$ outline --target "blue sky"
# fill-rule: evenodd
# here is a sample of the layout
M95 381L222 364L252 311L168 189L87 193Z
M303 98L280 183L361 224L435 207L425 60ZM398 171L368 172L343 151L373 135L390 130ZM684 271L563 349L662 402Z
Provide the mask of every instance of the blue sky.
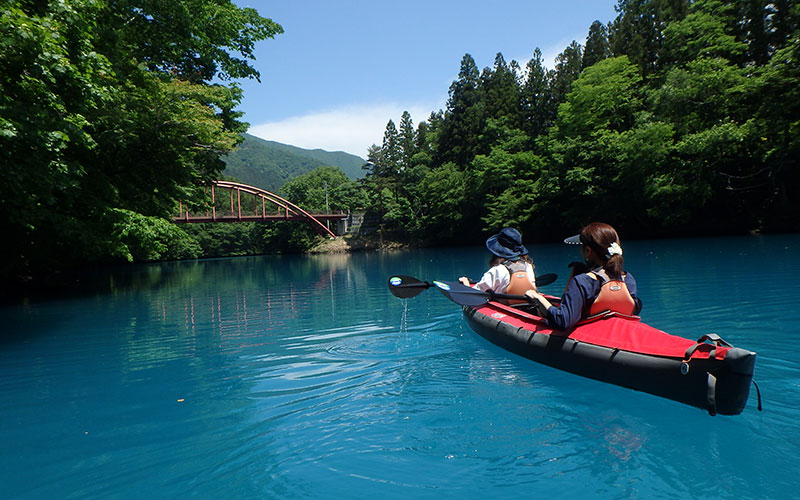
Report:
M330 151L344 151L365 158L368 145L381 143L386 124L390 118L397 124L404 109L410 112L415 124L446 105L449 86L457 76L462 56L470 53L480 69L492 66L496 53L501 52L507 62L517 60L523 68L537 46L542 50L546 64L552 67L554 58L573 40L584 45L589 26L596 20L607 23L615 17L616 0L498 0L494 1L452 0L359 1L287 0L276 2L261 0L235 0L238 6L256 8L260 14L281 24L285 32L257 45L255 67L261 72L261 82L241 81L245 96L238 110L245 111L244 120L252 124L249 133L259 137L308 149L320 148Z

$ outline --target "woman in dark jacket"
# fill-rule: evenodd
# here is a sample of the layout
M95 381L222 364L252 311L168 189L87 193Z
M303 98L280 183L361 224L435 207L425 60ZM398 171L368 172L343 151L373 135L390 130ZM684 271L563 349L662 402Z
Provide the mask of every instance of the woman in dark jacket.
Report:
M535 290L528 291L524 294L539 303L550 326L556 329L565 330L571 328L580 320L594 314L607 310L629 315L638 314L641 309L641 301L638 297L635 279L623 269L622 247L616 229L605 223L594 222L583 228L579 234L566 239L565 242L580 244L582 256L590 271L572 275L559 305L555 306Z

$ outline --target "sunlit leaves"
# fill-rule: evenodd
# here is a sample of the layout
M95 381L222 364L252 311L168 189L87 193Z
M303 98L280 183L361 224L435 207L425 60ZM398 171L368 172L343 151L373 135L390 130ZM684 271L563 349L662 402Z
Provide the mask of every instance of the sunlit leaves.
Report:
M430 171L422 181L421 188L426 209L423 218L424 234L437 240L447 240L458 234L463 215L463 207L467 199L467 174L460 170L454 163L448 163L436 169Z
M121 209L112 209L105 216L110 222L112 227L110 237L105 244L109 247L110 251L103 253L108 257L126 260L130 262L139 261L172 260L178 259L195 258L200 255L200 248L198 244L184 233L180 227L161 218L147 217L132 211Z
M622 56L603 60L585 70L579 79L575 81L565 103L561 105L556 126L558 135L588 139L595 130L625 130L632 125L635 112L641 109L640 87L641 79L637 70L626 57Z
M208 81L215 77L227 80L234 78L261 77L247 61L254 58L255 42L283 33L282 27L273 21L262 17L253 8L240 8L228 1L194 0L115 0L109 7L110 22L122 46L121 50L128 51L138 59L146 63L151 70L177 75L181 78L195 82Z
M258 73L249 65L255 43L283 31L275 22L225 0L146 0L142 3L123 0L66 0L35 2L5 1L0 9L0 154L6 188L0 203L0 229L13 242L3 248L4 276L89 261L116 258L148 259L168 255L144 229L149 224L157 234L171 235L153 216L170 217L176 201L196 193L196 181L214 179L224 167L220 155L233 149L245 127L234 109L242 97L239 87L212 84L212 78L258 77ZM124 214L131 228L126 234L144 245L141 251L116 252L108 227L108 214ZM36 249L44 247L59 254L50 256Z
M298 205L303 207L306 211L324 213L349 212L363 209L366 203L365 195L356 182L348 178L338 167L324 166L302 175L295 177L282 186L281 192L285 194L287 199Z
M726 32L725 26L721 19L707 12L693 12L681 21L672 23L664 29L664 58L672 64L691 61L699 57L710 58L720 57L732 61L740 61L747 49L746 44L736 39L734 35Z

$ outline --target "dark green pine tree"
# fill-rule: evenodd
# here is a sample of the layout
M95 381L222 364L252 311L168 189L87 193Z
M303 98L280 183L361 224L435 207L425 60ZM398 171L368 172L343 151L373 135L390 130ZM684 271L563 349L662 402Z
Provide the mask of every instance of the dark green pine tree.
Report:
M419 123L417 131L417 150L426 155L426 164L432 168L436 166L433 162L435 150L436 152L443 124L443 113L440 109L439 111L430 113L428 120Z
M462 168L466 167L475 155L478 138L482 131L484 120L484 112L482 108L479 71L471 55L467 54L462 58L458 79L451 84L449 92L449 98L443 120L435 157L436 163L440 165L450 161Z
M482 82L485 98L485 111L487 117L513 126L518 122L519 112L520 93L516 75L506 62L502 54L498 53L495 58L494 66L490 71L484 72Z
M532 57L526 65L526 74L521 90L521 115L522 119L521 128L533 139L544 134L551 125L555 117L556 109L551 91L549 82L552 76L544 67L541 50L536 48Z
M606 27L602 22L595 20L590 27L583 52L582 69L591 66L600 61L609 57L611 52L608 40Z
M738 40L745 43L748 47L746 63L753 63L760 66L768 63L773 54L793 39L792 35L797 31L800 18L800 7L795 1L785 0L774 1L760 0L737 0L720 6L708 1L697 2L707 11L713 9L714 15L723 15L728 29L736 35Z
M573 82L577 79L580 74L582 66L582 48L577 42L573 41L556 59L556 65L554 77L550 80L551 88L551 92L556 108L559 103L564 102Z
M521 85L522 77L522 70L519 64L516 60L512 60L509 66L511 72L518 87Z
M619 0L615 9L618 13L617 18L609 25L608 36L612 55L616 56L627 55L630 60L639 67L642 74L646 76L655 73L659 68L660 54L663 42L663 31L670 22L683 19L688 13L691 0Z
M773 2L766 2L762 0L747 0L736 2L738 8L739 20L737 24L741 38L748 44L748 54L750 61L758 65L763 65L769 57L770 51L769 37L767 31L767 19L768 11L767 4L771 6Z
M400 153L400 170L406 169L412 166L412 160L417 151L416 140L416 133L410 113L408 111L404 111L401 117L398 141Z
M365 172L365 178L370 179L381 177L385 177L385 169L384 169L380 146L373 144L367 148L367 162L361 167Z
M396 126L390 119L386 126L381 149L381 156L384 167L384 176L392 179L396 178L401 169L402 163L402 150L399 135Z
M362 168L366 171L366 175L361 181L362 187L367 194L368 199L366 208L367 212L375 213L379 216L380 220L379 228L381 239L384 235L384 226L383 219L385 215L387 202L384 190L390 180L387 174L388 169L386 165L382 149L379 145L373 144L367 149L367 162Z
M415 134L415 141L414 148L417 153L430 153L430 148L429 137L430 127L428 123L424 121L420 121L418 125Z
M792 37L800 30L800 4L795 0L776 0L769 2L770 8L770 12L768 16L768 22L767 26L769 35L769 43L772 50L771 55L777 50L787 47L791 40L796 38Z

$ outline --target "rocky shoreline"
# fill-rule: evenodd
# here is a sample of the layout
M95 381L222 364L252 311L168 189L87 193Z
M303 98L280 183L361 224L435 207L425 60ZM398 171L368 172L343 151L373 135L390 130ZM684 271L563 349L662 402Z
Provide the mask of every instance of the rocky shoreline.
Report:
M308 253L315 254L332 253L348 253L356 251L385 250L394 250L411 248L408 244L392 241L383 240L378 236L342 236L334 238L324 240L308 250Z

